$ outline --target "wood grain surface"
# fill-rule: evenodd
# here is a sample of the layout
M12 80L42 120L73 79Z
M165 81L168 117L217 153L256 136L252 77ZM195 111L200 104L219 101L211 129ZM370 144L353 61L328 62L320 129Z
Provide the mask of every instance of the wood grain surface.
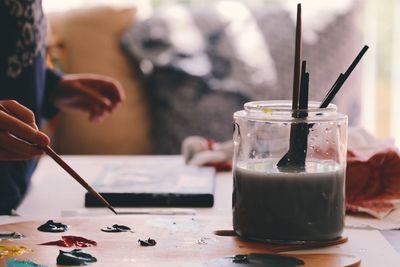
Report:
M38 231L37 227L46 221L32 221L0 225L0 231L16 231L25 235L24 239L11 241L7 240L0 241L1 245L25 246L34 250L32 252L15 257L20 260L31 260L39 264L50 266L57 266L56 261L59 250L69 250L73 248L62 248L54 246L43 246L37 244L60 239L64 235L72 235L81 236L95 241L99 244L95 247L83 248L99 260L92 266L105 266L109 267L118 266L218 266L211 263L215 260L239 254L256 253L273 253L284 252L307 248L307 246L299 245L277 245L245 241L235 236L228 235L222 236L214 234L219 230L230 230L232 224L229 217L188 216L184 215L177 216L155 215L127 215L125 216L87 217L80 217L53 219L57 222L63 222L70 226L69 231L62 233L46 233ZM322 266L326 267L341 266L359 266L361 260L356 256L341 254L312 254L311 250L309 254L298 254L294 256L305 261L305 266ZM115 224L122 224L130 227L133 232L111 233L103 233L100 229ZM157 245L153 247L141 247L137 240L151 238L157 240ZM346 238L342 238L333 242L311 244L314 247L321 247L346 242ZM5 258L1 258L0 266L4 266Z

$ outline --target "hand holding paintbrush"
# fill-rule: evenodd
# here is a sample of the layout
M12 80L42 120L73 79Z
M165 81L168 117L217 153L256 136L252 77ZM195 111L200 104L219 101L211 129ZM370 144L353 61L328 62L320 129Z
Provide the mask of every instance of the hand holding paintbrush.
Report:
M49 145L50 141L49 137L40 131L39 131L35 121L35 117L32 111L17 102L13 100L1 100L0 103L2 112L0 112L0 160L8 161L19 160L28 160L36 156L43 154L42 150L36 146L31 144L36 144L44 146Z
M0 136L2 140L1 144L6 144L1 153L1 159L12 160L26 160L45 152L78 182L99 200L102 204L110 209L113 213L117 214L113 207L65 162L49 147L50 139L43 133L39 131L35 123L34 116L32 112L15 101L11 100L5 100L0 102L0 120L3 127Z

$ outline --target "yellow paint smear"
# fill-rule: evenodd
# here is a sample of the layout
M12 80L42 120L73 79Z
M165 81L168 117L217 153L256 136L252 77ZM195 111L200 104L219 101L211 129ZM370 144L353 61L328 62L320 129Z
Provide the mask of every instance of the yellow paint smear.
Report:
M268 113L272 111L270 108L265 107L263 109L262 107L262 111L265 113Z
M10 246L0 245L0 258L7 257L18 256L23 254L27 252L31 252L34 251L30 249L22 246Z

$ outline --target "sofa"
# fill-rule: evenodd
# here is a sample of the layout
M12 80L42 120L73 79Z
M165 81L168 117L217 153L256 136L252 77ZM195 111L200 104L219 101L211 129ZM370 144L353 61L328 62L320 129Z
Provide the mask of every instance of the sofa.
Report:
M53 145L58 152L64 154L151 154L151 145L149 137L150 122L148 106L135 71L130 66L129 61L120 50L118 40L121 34L131 26L134 21L136 11L135 7L127 8L116 8L105 6L73 10L67 12L47 14L50 26L49 45L49 51L55 66L59 68L66 73L96 73L110 76L118 80L125 87L126 101L119 109L102 123L98 124L89 123L85 115L80 113L60 113L56 120L51 122L49 132L53 138Z
M224 141L231 138L233 112L242 108L245 102L255 100L290 99L291 91L294 44L294 23L293 8L284 4L266 4L261 8L250 8L238 2L217 2L210 7L171 6L158 9L150 16L144 19L137 19L135 7L118 8L107 6L101 6L48 14L51 31L49 38L49 51L54 64L66 73L95 73L108 75L120 81L126 90L126 103L102 124L91 124L81 113L62 113L49 123L47 130L53 137L53 147L62 154L179 154L181 141L189 135L200 135L218 141ZM362 8L361 1L349 1L335 9L329 8L329 14L323 12L305 13L303 21L303 58L307 60L310 74L310 100L321 100L340 72L344 72L362 46L362 37L357 24ZM361 71L357 68L335 100L340 111L349 115L350 126L358 124L360 109L360 87Z

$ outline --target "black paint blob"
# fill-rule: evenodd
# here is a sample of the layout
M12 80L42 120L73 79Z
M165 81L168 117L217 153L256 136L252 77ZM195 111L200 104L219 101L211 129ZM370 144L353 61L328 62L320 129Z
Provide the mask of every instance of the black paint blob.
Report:
M251 266L272 266L287 267L303 265L305 264L303 261L294 257L287 256L274 254L251 253L252 254L247 254L235 255L234 257L230 257L231 261L234 265L238 265L238 264L242 265ZM230 264L226 266L231 266Z
M141 246L155 246L157 242L153 239L149 238L147 240L143 240L139 239L138 242L139 242Z
M288 267L301 266L305 264L304 261L294 257L282 255L274 254L250 253L252 254L244 254L236 255L232 257L226 257L222 259L216 259L206 263L205 266L210 267L268 267Z
M87 263L90 263L97 262L97 259L88 253L80 249L75 249L71 251L64 251L60 250L57 259L57 264L64 265L74 266L79 265L79 266L83 265L87 265Z
M52 220L48 220L45 224L42 225L37 228L39 231L46 232L64 232L68 230L68 226L62 223L57 223Z
M236 255L233 257L232 258L232 262L237 263L249 263L248 255L242 254L240 255Z
M114 225L106 227L107 228L102 228L101 231L106 232L112 233L113 232L126 232L131 230L131 228L124 225L122 225L114 224Z

